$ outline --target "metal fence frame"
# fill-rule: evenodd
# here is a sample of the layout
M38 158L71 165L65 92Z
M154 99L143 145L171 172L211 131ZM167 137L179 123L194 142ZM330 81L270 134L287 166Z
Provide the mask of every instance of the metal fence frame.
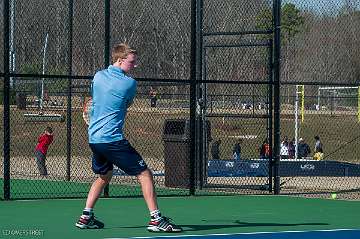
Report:
M10 104L9 100L10 86L10 77L17 77L68 78L67 107L67 115L66 119L67 133L67 179L70 180L71 137L71 128L72 124L71 119L71 103L72 89L71 85L72 79L88 79L92 77L88 76L77 76L72 74L72 60L70 59L66 75L19 74L11 72L9 63L10 59L8 52L10 52L10 41L9 37L10 31L10 0L4 0L4 34L5 38L4 43L4 73L0 73L4 78L4 174L4 197L6 201L11 198L10 191ZM198 94L198 87L202 82L202 39L205 34L202 31L202 12L203 0L193 0L191 4L191 59L190 80L187 81L190 86L190 183L189 195L194 195L196 189L195 176L196 158L201 158L201 148L197 147L196 142L200 139L201 143L201 124L197 123L196 109ZM279 84L278 77L279 68L278 57L280 44L278 36L280 32L280 17L279 13L280 1L274 1L275 37L274 60L275 98ZM105 7L105 21L104 32L105 36L104 49L104 66L109 66L110 38L110 18L111 0L104 1ZM69 29L68 30L68 40L70 44L68 51L68 55L72 58L72 47L73 17L68 18ZM68 0L68 10L69 16L73 16L73 1ZM277 156L277 151L274 150L275 168L278 166ZM275 171L274 178L275 182L279 181ZM278 139L275 134L275 150L277 143ZM275 125L274 131L278 132L278 127ZM279 191L275 185L275 194ZM277 108L275 103L275 113ZM145 81L148 79L140 79ZM274 122L277 122L275 117Z
M4 77L4 137L4 149L4 199L7 200L11 199L10 180L10 90L10 79L13 77L21 77L26 78L37 77L45 79L48 78L68 78L66 130L67 130L67 180L70 180L71 135L72 122L71 117L72 79L91 79L91 76L85 76L73 75L72 68L72 53L73 17L69 17L68 22L69 27L68 32L68 38L69 44L68 54L70 58L67 70L67 75L27 74L21 74L13 73L10 68L10 55L8 54L10 51L10 0L4 0L4 8L3 12L4 16L4 53L3 57L4 65L4 72L0 76ZM202 151L198 141L201 145L201 122L197 120L196 106L199 95L199 85L203 83L202 76L202 44L203 38L207 33L202 32L202 17L203 0L191 0L191 60L190 79L182 82L190 84L190 182L189 195L194 195L196 190L196 161L202 157ZM278 97L280 84L279 79L280 29L280 10L281 0L273 0L274 20L274 32L262 32L250 31L245 33L256 33L274 34L274 60L273 64L274 86L274 128L274 168L275 194L279 194L279 177L277 174L277 170L279 162L279 153L277 149L279 144L279 125L277 124L279 115L278 113L279 105ZM104 67L109 66L110 40L110 33L111 25L110 18L111 0L104 1L105 7L105 21L104 32L105 36L104 47ZM68 0L68 12L69 16L73 16L73 0ZM209 34L237 34L235 33L211 33ZM137 79L141 81L151 81L151 79ZM178 82L176 79L169 82ZM228 83L219 81L218 83Z
M204 79L203 64L203 50L210 45L204 45L204 37L215 35L260 34L270 35L271 39L267 44L270 48L269 60L271 61L269 76L272 79L267 84L272 89L268 92L270 101L273 106L268 113L270 124L269 128L271 137L269 137L272 148L272 156L269 160L269 193L277 194L281 194L281 179L279 171L280 163L280 114L281 112L280 87L283 83L280 82L281 24L281 0L273 0L272 12L273 16L273 30L263 31L256 31L252 30L241 32L203 32L203 0L191 0L191 19L190 74L190 78L185 80L165 79L169 83L180 83L188 85L190 88L189 96L190 102L190 142L189 146L190 158L190 180L189 195L195 195L198 189L202 189L201 178L204 173L201 168L203 167L204 142L202 137L204 132L205 118L200 116L197 111L199 101L202 97L200 88L201 84L213 83L228 84L248 84L249 82L241 81L227 81L223 80L213 81ZM67 118L66 116L67 138L66 154L67 160L67 180L70 180L70 165L72 138L71 101L73 92L72 81L75 79L91 79L91 76L77 75L73 75L72 54L73 56L73 10L74 0L68 0L68 12L69 16L68 23L69 27L68 32L68 38L69 44L68 55L70 58L66 75L38 74L20 74L12 72L10 68L10 21L10 0L4 0L3 18L4 26L3 30L4 34L4 43L3 47L4 51L3 59L4 63L4 72L0 72L0 77L4 78L4 119L3 123L4 129L4 145L3 149L4 161L4 200L11 200L10 153L10 80L12 77L35 78L64 78L68 79L67 84ZM109 66L110 52L111 20L110 16L111 4L111 0L104 0L104 15L105 19L104 32L104 58L103 67ZM328 83L318 82L304 83L308 85L344 86L345 84ZM165 81L160 79L139 78L138 81L143 82L155 82L160 83ZM300 84L305 85L301 82L285 83L285 85L296 85ZM253 84L264 84L264 82L251 82ZM348 84L345 86L359 86L355 84Z

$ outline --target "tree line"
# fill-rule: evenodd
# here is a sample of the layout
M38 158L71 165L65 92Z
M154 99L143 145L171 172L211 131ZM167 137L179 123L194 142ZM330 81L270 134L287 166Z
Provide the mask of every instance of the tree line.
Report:
M11 0L15 2L14 21L14 49L16 58L15 69L16 73L41 73L43 68L45 37L48 33L48 44L45 57L45 74L67 74L68 65L72 63L73 75L91 75L104 66L104 31L105 15L104 2L95 0L80 0L74 1L72 21L73 27L73 35L69 36L70 21L68 0L47 0L21 1ZM309 82L313 81L324 82L351 83L359 82L360 76L360 12L357 5L350 0L342 0L343 7L337 12L327 13L306 9L294 4L287 3L282 6L282 31L281 80L285 82ZM139 66L134 73L134 77L164 79L190 79L190 61L191 1L142 0L113 0L111 4L111 44L126 41L139 51ZM267 0L239 1L226 0L222 1L205 0L203 10L203 32L233 32L259 29L257 30L272 29L272 1ZM225 80L268 81L267 48L255 47L239 48L206 48L203 57L205 70L204 77L211 80ZM256 36L235 36L231 37L215 36L213 37L204 37L204 45L219 44L232 44L264 41L265 37L260 39ZM219 87L211 85L208 93L219 94L245 93L250 90L241 90L241 86ZM69 62L69 46L72 38L72 62ZM174 93L181 93L183 87L173 86ZM0 34L0 42L3 43L4 34ZM3 12L3 5L0 3L0 11ZM0 19L0 26L4 24ZM0 63L2 70L4 63ZM4 54L2 47L0 53Z

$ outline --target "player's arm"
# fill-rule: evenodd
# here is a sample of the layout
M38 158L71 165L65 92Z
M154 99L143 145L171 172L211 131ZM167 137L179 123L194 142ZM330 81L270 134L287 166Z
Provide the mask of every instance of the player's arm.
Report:
M128 91L127 106L127 108L131 106L134 100L136 93L136 82L134 79L133 83L134 82L131 86Z

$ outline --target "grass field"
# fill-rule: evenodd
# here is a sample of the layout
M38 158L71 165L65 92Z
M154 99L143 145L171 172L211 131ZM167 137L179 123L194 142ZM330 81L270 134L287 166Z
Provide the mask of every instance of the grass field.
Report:
M357 146L360 142L360 125L355 115L305 114L305 120L300 125L300 137L304 138L313 150L314 135L319 135L324 145L325 156L329 155L327 159L352 162L360 162L360 150ZM125 129L125 133L128 139L144 157L163 161L163 151L164 147L163 132L164 123L166 119L175 119L188 118L189 112L185 110L151 108L139 99L129 111ZM209 119L211 123L211 138L216 139L221 139L221 158L228 159L232 158L232 148L237 138L242 138L242 158L257 158L260 145L267 135L267 124L265 119L255 119L213 117ZM29 111L19 110L12 106L11 111L11 157L23 156L27 157L33 155L33 150L36 144L38 136L48 124L54 128L55 139L49 150L49 156L66 156L67 135L66 122L25 122L23 114ZM91 156L87 141L87 128L82 119L81 108L72 111L72 125L71 154L75 156ZM294 124L293 115L283 115L281 122L281 137L287 136L291 140L294 136ZM3 134L3 125L0 125L0 133ZM56 111L65 115L65 111ZM0 143L4 140L1 136Z
M51 176L48 180L65 181L67 164L66 156L67 152L67 139L66 122L25 122L24 114L30 111L19 110L14 106L10 110L11 118L11 173L13 179L30 179L37 180L37 172L34 160L34 150L38 136L48 124L54 128L55 139L48 152L48 169ZM300 137L305 138L312 150L314 143L313 135L320 135L324 146L326 160L331 160L360 163L360 154L359 141L360 125L355 115L343 114L314 114L314 112L305 112L305 121L300 124ZM129 111L125 128L125 134L134 147L139 151L153 170L164 170L164 149L163 130L165 119L184 119L189 117L188 109L151 108L143 100L137 100ZM238 138L242 138L242 159L258 158L259 147L267 134L267 124L265 119L230 117L210 117L209 120L211 124L211 138L216 139L221 139L221 158L226 159L232 158L232 148ZM71 178L79 181L76 182L88 182L94 178L91 168L91 153L88 146L87 127L83 121L81 107L72 111L71 151L70 172ZM281 117L281 137L286 136L291 139L294 135L294 122L293 115L284 111ZM220 184L266 184L266 177L259 180L249 179L245 182L234 180L228 178L221 180ZM252 111L242 111L238 109L226 110L217 109L216 113L234 113L251 114ZM303 188L309 188L305 182L317 183L322 181L316 178L311 180L293 181ZM345 185L347 189L359 188L356 184L358 180L353 180ZM128 183L132 187L137 184L136 180L125 181L120 180L116 183ZM156 182L157 186L164 187L162 179L158 178ZM340 190L336 183L328 187L329 190L333 189ZM3 175L3 165L1 161L0 175ZM3 134L3 125L0 125L0 133ZM61 113L65 115L65 111L55 111ZM44 193L43 186L39 192ZM320 187L316 187L320 190L327 190ZM3 140L1 136L0 141L3 145Z

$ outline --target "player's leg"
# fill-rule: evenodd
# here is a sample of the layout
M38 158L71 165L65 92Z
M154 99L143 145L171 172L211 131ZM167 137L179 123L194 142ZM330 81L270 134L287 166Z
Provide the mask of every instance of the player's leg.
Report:
M99 175L99 176L93 183L88 194L88 195L85 208L84 208L83 212L78 221L75 225L79 228L84 229L100 229L104 227L104 224L100 221L96 219L94 213L93 209L99 197L105 186L110 182L112 175L112 171L108 171L108 173L104 175Z
M44 176L48 175L47 174L47 170L45 162L46 158L44 154L41 152L37 150L35 150L35 157L36 157L35 159L39 173Z
M146 169L138 175L137 176L139 183L140 183L144 198L150 212L151 211L158 210L157 199L152 174L150 170L148 169Z
M150 211L158 210L157 202L156 197L156 192L155 192L153 179L151 171L148 169L146 164L139 153L135 150L127 140L123 140L111 143L111 147L109 147L109 151L108 155L111 155L111 162L122 170L128 175L137 176L139 182L141 186L144 198L148 207Z
M157 199L154 184L153 176L140 154L132 147L128 141L124 140L114 143L114 147L110 147L113 149L112 155L115 157L112 157L112 163L116 165L126 173L129 175L137 176L139 182L141 186L144 198L149 210L151 219L148 225L147 229L152 232L181 232L182 229L171 222L169 218L162 216L160 211L158 208Z
M107 174L103 175L99 175L99 176L93 183L88 194L87 200L86 203L86 208L94 208L94 207L104 188L111 180L112 176L112 170L110 171L108 171Z
M157 198L154 185L153 176L150 170L146 169L137 175L138 180L141 186L144 198L149 210L151 219L147 227L148 231L153 232L181 232L182 228L172 223L170 218L162 216L157 204Z
M46 176L48 175L46 164L46 157L45 155L43 162L42 161L43 174L41 175Z
M93 172L99 175L99 176L93 183L89 191L85 207L82 214L79 219L75 226L82 229L99 229L104 227L104 224L95 218L93 209L100 195L104 188L110 181L112 177L112 173L113 167L112 163L108 161L103 152L107 148L107 144L92 144L90 146L93 152L92 166Z

